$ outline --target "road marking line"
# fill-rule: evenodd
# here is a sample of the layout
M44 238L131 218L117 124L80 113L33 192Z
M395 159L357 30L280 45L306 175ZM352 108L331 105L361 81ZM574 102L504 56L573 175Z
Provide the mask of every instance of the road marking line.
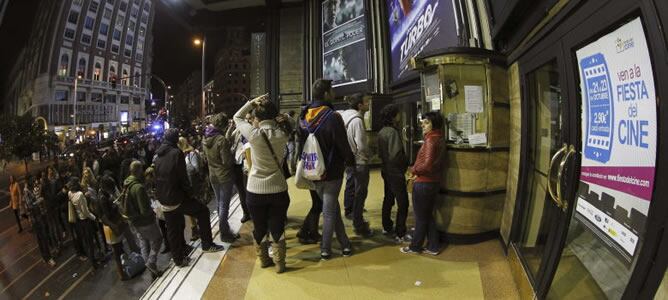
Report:
M76 281L57 299L60 300L65 299L65 298L77 285L83 281L83 279L91 273L92 273L93 269L92 267L89 267L88 271L85 273Z
M49 279L63 267L76 257L76 254L73 254L71 257L64 262L57 268L51 272L48 276L41 281L31 290L21 299L26 299L30 296L40 287Z
M42 259L38 260L26 270L8 284L0 293L1 294L6 293L4 292L8 289L16 282L29 271L33 269L39 262L40 264L41 260Z

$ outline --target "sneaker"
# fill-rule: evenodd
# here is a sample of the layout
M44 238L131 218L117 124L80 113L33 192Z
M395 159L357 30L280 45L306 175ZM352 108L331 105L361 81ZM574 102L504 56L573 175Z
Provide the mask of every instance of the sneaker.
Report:
M352 249L349 247L347 247L342 250L342 256L345 257L350 257L352 254Z
M402 253L409 254L415 254L420 253L411 249L409 248L411 247L401 247L400 250Z
M50 267L55 267L56 265L56 261L55 263L54 258L53 260L52 258L47 261L47 262Z
M356 235L366 238L371 237L373 234L373 230L371 229L370 228L369 224L365 222L364 225L359 228L356 228L354 231Z
M84 256L79 256L78 259L83 262L84 262L88 260L88 257Z
M200 238L198 234L194 234L190 239L190 241L194 241L192 242L199 240Z
M394 230L390 229L390 230L383 229L382 232L383 235L389 236L393 234L394 234Z
M434 256L435 256L439 255L439 251L435 251L427 249L423 249L422 253L428 254Z
M332 256L330 253L326 252L321 252L321 260L324 261L330 260Z
M407 234L402 237L396 236L395 238L395 242L400 244L401 243L408 243L412 241L412 237L409 235Z
M299 237L298 239L299 243L303 244L304 245L313 244L317 244L318 242L319 241L311 237L304 237L306 238Z
M178 261L174 261L176 266L180 268L186 267L190 264L191 260L189 257L185 257L182 260Z
M240 237L238 234L228 233L226 234L221 234L220 237L222 242L231 243L232 243Z
M213 243L211 243L213 244L205 248L203 246L202 250L203 252L208 253L219 252L224 250L225 249L224 246Z

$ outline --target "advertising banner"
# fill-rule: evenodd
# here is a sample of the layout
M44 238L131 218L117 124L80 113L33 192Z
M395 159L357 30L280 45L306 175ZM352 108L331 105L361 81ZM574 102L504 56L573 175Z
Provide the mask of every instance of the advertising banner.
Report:
M411 72L408 67L409 59L426 51L457 46L459 42L458 38L455 11L451 0L386 0L387 2L390 43L392 76L393 82L408 76Z
M576 217L583 218L592 223L599 235L612 241L611 246L629 260L634 256L645 226L654 184L657 138L657 119L655 85L649 51L641 20L637 18L576 52L580 76L580 88L582 92L582 158Z
M334 87L366 82L368 78L366 48L366 19L364 13L364 0L327 0L322 3L322 21L323 69L323 78L332 80Z

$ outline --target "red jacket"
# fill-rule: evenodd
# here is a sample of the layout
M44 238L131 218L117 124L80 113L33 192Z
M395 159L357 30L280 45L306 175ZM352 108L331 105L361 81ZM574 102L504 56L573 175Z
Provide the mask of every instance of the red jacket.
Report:
M440 183L444 166L445 154L445 144L442 131L440 130L433 130L426 134L424 143L421 147L417 155L416 160L412 168L412 173L416 175L417 177L415 182L433 182Z

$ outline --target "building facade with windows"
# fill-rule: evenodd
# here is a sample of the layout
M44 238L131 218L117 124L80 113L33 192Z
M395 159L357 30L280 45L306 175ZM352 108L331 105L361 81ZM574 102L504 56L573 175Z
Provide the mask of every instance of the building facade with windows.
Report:
M152 58L152 39L151 35L155 3L151 0L45 0L40 3L28 44L16 64L12 76L13 82L6 90L6 96L13 113L21 114L27 112L46 118L50 128L63 138L74 139L73 128L75 117L80 136L95 134L100 137L130 130L137 130L146 125L145 101L148 97ZM74 106L76 96L76 117Z

